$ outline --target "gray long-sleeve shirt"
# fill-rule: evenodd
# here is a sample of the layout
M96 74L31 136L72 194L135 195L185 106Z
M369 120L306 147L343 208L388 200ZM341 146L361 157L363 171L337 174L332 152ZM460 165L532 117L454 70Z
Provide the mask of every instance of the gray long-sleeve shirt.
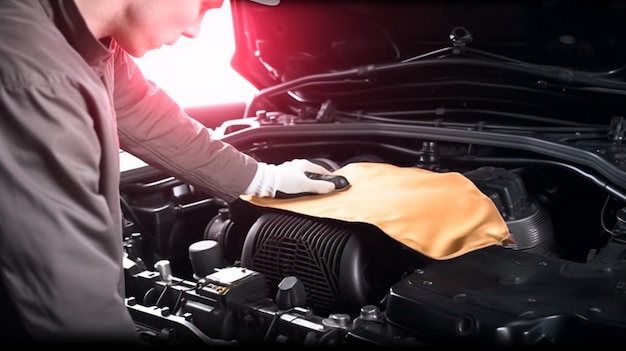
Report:
M211 138L210 130L186 115L165 93L146 81L132 60L113 40L99 41L92 37L73 0L1 0L0 6L0 196L0 282L17 308L19 321L36 340L77 340L97 338L113 341L136 337L135 328L119 292L122 255L121 217L119 191L119 147L150 164L223 199L232 201L245 190L254 176L257 166L256 161L231 146Z

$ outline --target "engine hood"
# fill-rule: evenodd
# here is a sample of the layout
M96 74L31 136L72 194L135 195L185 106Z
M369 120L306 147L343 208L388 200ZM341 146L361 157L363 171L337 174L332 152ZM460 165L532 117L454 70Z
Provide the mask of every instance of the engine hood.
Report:
M515 123L521 120L552 125L564 122L608 125L614 116L624 116L626 89L626 20L626 2L610 1L488 1L476 2L454 1L330 1L282 0L274 6L265 6L254 2L231 0L236 47L231 63L233 68L260 91L249 106L246 117L263 110L301 111L320 108L325 102L332 105L328 110L374 113L404 115L408 119L440 118L444 114L456 121L465 122L485 121Z
M618 69L626 63L626 1L487 1L475 2L457 1L331 1L281 0L277 6L265 6L253 2L231 0L236 44L232 67L259 90L308 75L333 72L373 64L385 64L408 60L448 47L466 47L537 65L549 65L584 71L609 71Z

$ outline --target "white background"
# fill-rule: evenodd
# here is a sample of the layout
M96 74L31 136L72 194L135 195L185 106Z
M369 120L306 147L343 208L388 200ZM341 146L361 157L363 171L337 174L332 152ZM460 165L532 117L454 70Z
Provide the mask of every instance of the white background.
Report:
M183 107L195 106L213 103L239 101L247 101L257 90L231 69L230 63L234 50L234 41L231 18L230 5L228 1L224 1L223 7L216 9L211 9L206 13L199 36L193 39L181 37L174 46L164 46L160 49L149 52L144 56L135 60L146 77L156 83Z

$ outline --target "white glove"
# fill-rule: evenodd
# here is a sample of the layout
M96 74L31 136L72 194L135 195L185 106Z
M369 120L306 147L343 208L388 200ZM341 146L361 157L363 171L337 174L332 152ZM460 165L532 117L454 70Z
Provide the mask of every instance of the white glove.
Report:
M331 192L336 189L333 182L325 180L314 180L306 176L304 172L309 172L321 174L330 174L330 171L323 167L305 159L295 159L278 165L270 164L259 162L256 174L248 188L244 194L249 195L255 195L261 197L270 197L285 198L298 196L312 193L317 194L323 194Z

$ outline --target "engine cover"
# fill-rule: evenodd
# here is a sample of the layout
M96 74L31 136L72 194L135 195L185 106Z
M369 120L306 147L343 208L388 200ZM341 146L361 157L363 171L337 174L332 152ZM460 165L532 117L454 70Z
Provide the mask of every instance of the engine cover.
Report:
M449 343L474 343L505 346L512 345L534 345L564 343L575 345L601 339L609 345L624 339L626 317L623 312L626 296L622 279L626 266L622 263L611 266L600 264L565 263L555 258L493 246L449 260L433 262L423 269L417 270L403 280L392 286L386 308L388 321L403 328L420 331L423 338L430 340L445 340Z

